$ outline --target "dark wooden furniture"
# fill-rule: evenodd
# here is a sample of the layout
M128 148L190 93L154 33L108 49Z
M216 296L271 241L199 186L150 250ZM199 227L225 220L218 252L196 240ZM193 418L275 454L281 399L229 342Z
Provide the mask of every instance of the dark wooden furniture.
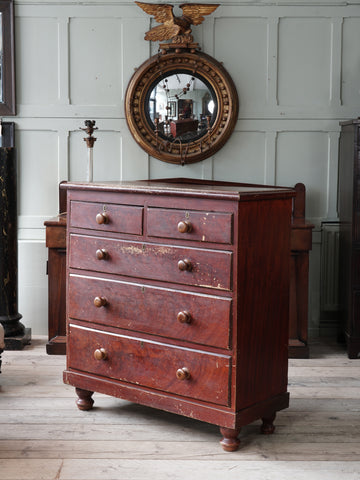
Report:
M223 437L221 444L226 451L238 449L240 427L262 417L262 433L273 433L276 412L288 406L287 379L288 347L290 230L293 189L220 184L170 183L149 181L117 184L68 184L67 275L67 363L63 381L76 387L79 408L86 410L93 406L92 393L96 391L219 425Z
M198 128L198 120L196 120L189 118L185 118L187 119L183 119L175 120L170 122L170 131L174 138L182 135L189 132L196 132Z
M63 184L59 185L59 215L44 222L46 229L46 246L48 250L47 272L48 278L48 341L46 345L46 350L48 354L66 354L66 191Z
M48 276L48 336L49 340L46 346L47 354L66 354L66 256L66 216L60 215L45 222L46 230L46 246L48 250L47 272Z
M312 224L305 221L305 186L299 182L295 187L296 194L293 205L291 233L290 296L289 341L289 358L308 358L309 354L308 339L308 286L309 252L312 247ZM49 252L48 266L49 280L49 307L48 323L49 341L46 348L48 354L66 354L66 345L65 326L66 322L65 301L66 267L66 209L66 184L60 184L60 210L62 214L46 222L46 235ZM202 182L197 180L192 182Z
M15 124L12 122L4 122L1 124L2 134L0 137L0 207L1 217L0 242L0 322L4 328L5 336L5 349L10 350L20 350L31 341L31 329L24 326L20 321L22 317L18 310L18 270L17 213L17 159L16 148L14 147L15 129Z
M360 352L360 201L360 119L356 119L341 123L340 148L339 153L339 176L338 211L340 223L340 249L339 258L341 317L341 335L345 338L349 358L360 358Z
M306 192L304 184L300 183L295 185L296 194L293 205L291 233L290 285L290 309L289 332L289 358L309 358L308 333L308 288L309 266L309 252L312 247L312 230L314 226L305 220L305 194Z

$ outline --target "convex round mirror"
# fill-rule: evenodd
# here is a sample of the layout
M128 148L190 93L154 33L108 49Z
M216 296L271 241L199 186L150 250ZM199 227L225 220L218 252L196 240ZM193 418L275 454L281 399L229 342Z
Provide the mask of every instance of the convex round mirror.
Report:
M237 120L238 108L238 99L235 87L231 78L221 64L206 54L196 51L192 52L168 53L156 55L141 65L130 80L126 94L125 105L126 120L133 136L140 146L150 155L166 162L179 164L192 163L205 159L217 152L225 143L232 132Z

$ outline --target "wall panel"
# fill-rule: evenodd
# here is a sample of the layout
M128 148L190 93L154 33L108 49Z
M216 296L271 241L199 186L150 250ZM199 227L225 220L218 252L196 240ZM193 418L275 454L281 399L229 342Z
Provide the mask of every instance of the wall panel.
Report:
M58 24L56 18L23 17L25 18L17 18L15 27L17 32L22 32L16 38L16 91L17 103L31 105L41 104L42 105L54 104L58 102L59 85L58 80L59 76L58 67Z
M341 70L342 84L341 94L343 104L348 107L355 103L358 107L359 114L360 116L360 85L359 81L360 75L360 50L358 46L360 43L360 17L356 17L354 18L345 18L343 25L342 61L342 72Z
M118 105L120 101L120 92L122 91L121 58L122 49L121 38L122 28L120 18L103 18L71 18L69 27L70 61L70 99L72 104L79 105Z
M267 21L263 18L238 18L221 18L216 20L214 30L215 51L214 56L224 62L224 65L231 75L237 87L240 103L241 110L255 109L259 109L266 103L267 81L267 48L268 50Z
M307 195L306 214L308 218L325 218L327 215L327 196L328 174L328 134L325 132L314 132L301 131L293 132L279 132L277 139L276 184L281 185L293 185L300 181L307 186Z
M31 328L33 334L47 334L47 307L48 295L46 267L47 254L44 241L38 242L29 240L29 241L21 240L18 246L18 258L19 268L18 281L19 285L18 292L18 310L23 316L22 323L26 326Z
M227 145L215 155L213 170L214 178L227 181L235 181L251 183L265 183L265 142L266 140L264 132L247 132L235 131L232 137L232 146Z
M93 150L93 175L94 181L116 181L121 180L121 137L119 132L102 131L95 131L93 135L96 139ZM86 136L85 132L79 130L70 132L69 141L69 152L70 170L69 179L73 181L87 181L88 156L88 149L84 140Z
M16 141L18 156L18 180L19 202L18 209L20 217L20 221L25 217L32 218L35 223L33 226L38 227L36 217L41 217L52 216L57 209L57 197L54 193L58 187L58 140L56 132L47 130L40 131L36 130L17 131ZM20 227L25 226L20 222Z
M329 103L331 78L330 74L331 48L331 27L329 19L319 18L281 18L279 28L278 99L280 106L296 106L302 109L307 108L311 111L319 107L327 107Z

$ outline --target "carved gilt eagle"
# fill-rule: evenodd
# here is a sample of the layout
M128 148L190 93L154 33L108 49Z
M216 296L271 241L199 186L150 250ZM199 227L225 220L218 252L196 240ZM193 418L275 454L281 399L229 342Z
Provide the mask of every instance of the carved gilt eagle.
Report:
M204 15L208 15L215 11L220 4L182 4L179 6L182 10L183 14L180 18L173 15L173 5L167 4L151 4L136 1L135 3L148 14L154 16L154 18L160 25L153 28L145 33L145 40L156 41L173 40L178 37L183 37L183 40L192 40L190 25L200 25L204 20Z

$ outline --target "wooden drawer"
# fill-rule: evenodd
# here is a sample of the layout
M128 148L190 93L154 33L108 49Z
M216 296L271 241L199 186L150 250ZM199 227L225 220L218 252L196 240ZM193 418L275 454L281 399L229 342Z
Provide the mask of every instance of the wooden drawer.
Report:
M168 345L132 337L107 333L92 329L88 329L71 324L69 328L68 343L68 370L73 369L153 389L160 391L209 402L221 405L229 405L229 387L231 368L231 357ZM177 378L177 371L186 367L191 377L181 380ZM106 353L106 358L98 360L93 356L96 349L104 349Z
M156 208L152 207L147 209L147 234L151 237L156 237L175 238L185 240L191 240L205 242L211 242L223 244L232 244L232 213L222 213L195 211Z
M231 275L232 253L224 251L196 249L144 243L123 241L112 239L72 234L70 238L69 263L70 268L82 269L156 280L168 282L213 288L221 290L231 290L232 283ZM103 259L99 260L96 253L100 256L103 251ZM188 270L180 270L185 266L189 265Z
M69 301L68 305L69 317L98 324L114 326L120 328L212 346L225 349L229 348L231 304L231 299L171 290L139 284L70 275L69 280Z
M143 229L143 207L135 206L111 204L93 203L89 202L71 201L70 227L84 228L102 231L116 232L137 235L142 235ZM97 223L100 222L108 222L106 223Z

